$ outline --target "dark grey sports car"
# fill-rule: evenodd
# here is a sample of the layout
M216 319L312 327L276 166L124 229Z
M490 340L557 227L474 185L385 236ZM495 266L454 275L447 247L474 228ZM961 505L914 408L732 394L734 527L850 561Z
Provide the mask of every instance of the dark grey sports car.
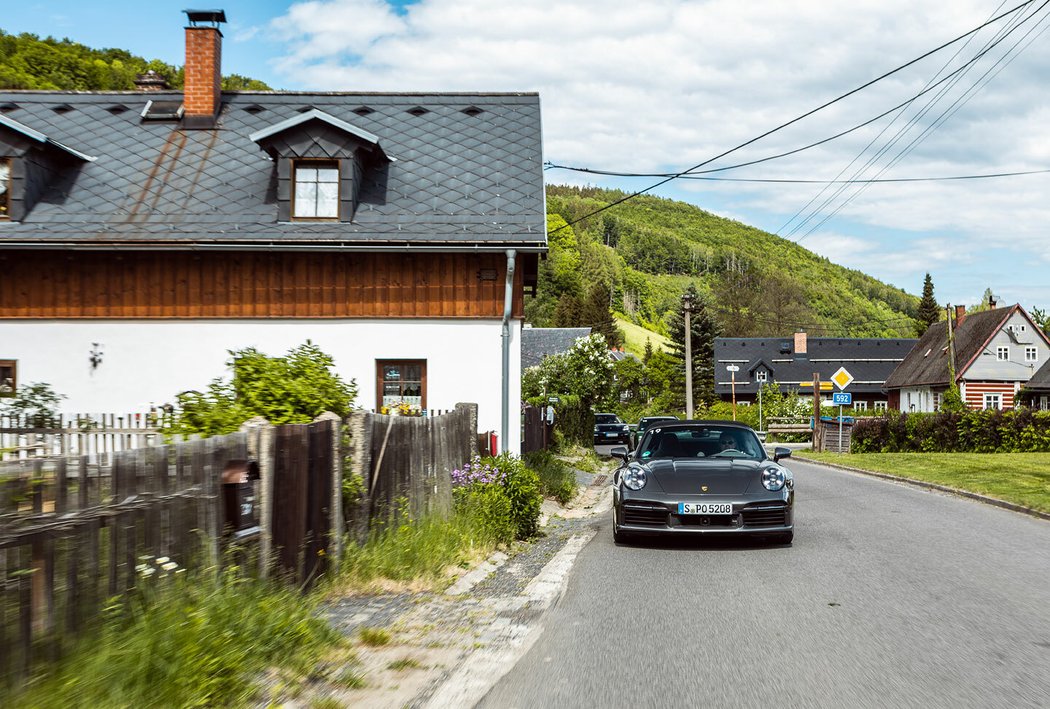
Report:
M615 473L614 504L614 538L618 543L636 535L696 534L709 535L764 535L784 544L793 541L794 474L779 462L791 454L787 448L777 448L772 460L768 458L755 432L747 425L723 421L685 421L668 424L658 424L648 429L634 453L618 447L611 452L625 461Z

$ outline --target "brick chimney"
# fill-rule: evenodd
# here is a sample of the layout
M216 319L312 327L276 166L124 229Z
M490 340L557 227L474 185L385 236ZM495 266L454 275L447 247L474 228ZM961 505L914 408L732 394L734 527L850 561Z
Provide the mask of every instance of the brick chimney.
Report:
M966 315L966 305L955 305L955 322L957 327L961 323Z
M801 354L807 354L807 333L803 331L794 333L794 352L796 355Z
M185 28L186 54L184 73L184 111L183 128L213 128L221 105L221 59L222 37L218 24L227 22L223 10L185 10L190 24Z

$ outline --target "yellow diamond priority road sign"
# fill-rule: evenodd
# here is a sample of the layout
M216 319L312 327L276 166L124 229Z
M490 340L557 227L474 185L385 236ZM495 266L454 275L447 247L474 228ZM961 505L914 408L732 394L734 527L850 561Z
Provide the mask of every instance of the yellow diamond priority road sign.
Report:
M831 379L840 390L844 390L848 385L854 381L854 378L844 367L840 367L832 376Z

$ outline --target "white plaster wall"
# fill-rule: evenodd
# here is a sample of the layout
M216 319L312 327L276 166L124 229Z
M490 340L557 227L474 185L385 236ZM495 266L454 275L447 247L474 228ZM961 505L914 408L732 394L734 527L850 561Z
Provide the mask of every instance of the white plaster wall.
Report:
M901 395L900 410L904 412L930 412L934 411L934 399L932 390L928 387L915 387L911 388L902 388ZM909 394L911 399L909 404Z
M179 391L204 389L213 378L231 376L226 366L230 350L252 346L269 355L281 355L309 339L334 358L336 370L345 378L356 378L358 389L357 406L368 409L376 408L375 363L377 359L427 359L427 408L450 409L458 402L478 403L479 430L501 431L501 324L499 319L426 320L146 320L69 320L27 321L0 320L0 359L18 359L18 383L46 382L65 397L61 410L72 413L122 413L147 411L149 406L172 402ZM520 447L520 321L512 319L510 350L510 451L517 453ZM93 372L90 366L89 352L99 342L103 361Z

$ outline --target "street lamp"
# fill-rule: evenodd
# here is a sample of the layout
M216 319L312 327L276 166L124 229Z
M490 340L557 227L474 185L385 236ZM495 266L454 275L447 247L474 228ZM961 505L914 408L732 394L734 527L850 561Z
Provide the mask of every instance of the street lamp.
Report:
M726 369L731 373L732 408L733 421L736 421L736 411L735 388L735 373L740 370L738 365L728 365Z
M691 420L694 414L693 401L692 372L691 331L691 325L690 318L693 301L692 295L688 290L682 297L684 313L685 337L685 367L687 420Z

